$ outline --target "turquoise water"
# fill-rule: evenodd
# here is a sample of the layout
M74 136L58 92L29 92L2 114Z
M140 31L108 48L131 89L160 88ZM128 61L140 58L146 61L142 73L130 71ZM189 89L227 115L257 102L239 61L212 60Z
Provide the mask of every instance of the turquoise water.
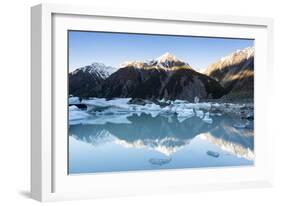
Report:
M130 171L192 168L254 165L254 139L252 122L248 123L247 128L237 128L233 125L244 123L240 117L223 114L211 116L213 122L208 124L198 117L194 116L183 121L179 121L176 115L162 115L154 116L143 113L139 115L135 114L126 117L127 121L122 121L115 123L104 122L100 124L96 121L94 121L97 117L93 114L87 118L88 122L71 125L69 125L69 174ZM107 114L106 119L116 119L116 114Z

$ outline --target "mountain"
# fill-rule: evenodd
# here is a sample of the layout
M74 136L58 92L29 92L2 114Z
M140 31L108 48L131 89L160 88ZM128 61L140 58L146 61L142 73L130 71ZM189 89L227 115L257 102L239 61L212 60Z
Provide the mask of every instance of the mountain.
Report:
M204 73L219 82L225 89L227 93L224 98L229 100L249 98L253 99L254 93L254 47L250 47L242 50L239 50L233 53L228 56L222 58L216 62L212 64L206 69Z
M101 85L106 78L115 70L113 67L107 66L101 63L93 63L93 64L83 67L77 69L70 73L69 74L69 94L81 97L96 96L100 93Z
M193 101L196 96L202 99L219 98L223 95L225 91L219 83L213 79L192 69L190 65L180 60L172 54L167 53L153 60L145 62L141 61L136 61L126 62L120 66L122 67L107 78L102 85L102 97L108 98L123 97L121 98L129 97L133 98L152 99L154 98L159 99L181 99Z
M130 67L132 67L140 69L158 69L171 70L181 68L191 69L190 65L180 60L175 56L167 52L161 56L153 60L147 62L141 61L131 61L121 64L121 68Z

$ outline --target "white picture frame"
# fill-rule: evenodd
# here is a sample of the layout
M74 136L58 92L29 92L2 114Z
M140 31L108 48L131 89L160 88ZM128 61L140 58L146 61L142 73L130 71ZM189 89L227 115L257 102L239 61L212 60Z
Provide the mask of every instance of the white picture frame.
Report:
M270 107L270 95L267 91L273 91L271 79L273 75L273 20L268 18L194 14L173 12L168 15L164 12L158 12L131 10L117 10L106 8L96 8L90 7L50 4L41 4L31 8L31 93L32 97L31 102L31 194L32 198L41 201L46 201L76 199L159 193L167 193L197 191L207 191L217 189L233 189L253 187L263 187L272 186L273 174L273 135L270 131L270 124L266 109ZM67 115L67 90L67 70L57 68L65 68L67 55L65 36L67 29L119 31L132 31L136 33L156 33L153 24L159 25L157 33L215 36L244 37L258 39L255 51L255 143L256 160L254 167L232 168L215 168L150 171L128 172L88 175L68 177L65 159L67 155L65 119ZM185 24L196 28L194 32L186 30ZM164 30L167 24L174 27L174 31ZM264 98L266 94L268 98Z

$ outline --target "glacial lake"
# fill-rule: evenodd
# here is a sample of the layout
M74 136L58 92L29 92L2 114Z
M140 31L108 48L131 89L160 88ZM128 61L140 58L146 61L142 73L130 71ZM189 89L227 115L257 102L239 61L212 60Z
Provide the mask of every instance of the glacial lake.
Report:
M214 113L208 112L208 116L211 121L202 121L207 114L206 110L206 105L204 105L203 110L199 107L189 106L182 102L178 102L176 109L181 108L178 113L163 111L163 109L152 105L146 111L144 106L140 109L131 105L127 107L125 102L118 104L113 107L99 101L94 103L95 107L85 111L71 106L69 110L69 174L131 171L152 170L194 168L211 167L238 166L248 166L254 164L254 136L253 121L246 121L247 127L244 127L245 121L238 115L231 115L224 113ZM186 114L185 118L180 117L179 113ZM194 116L190 114L185 111L193 112ZM203 111L203 117L199 111Z

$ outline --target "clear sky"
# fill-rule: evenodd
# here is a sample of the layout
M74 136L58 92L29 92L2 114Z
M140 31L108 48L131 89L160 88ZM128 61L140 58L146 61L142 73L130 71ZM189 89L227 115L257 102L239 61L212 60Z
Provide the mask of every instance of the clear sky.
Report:
M152 35L134 34L118 33L74 31L69 31L69 72L84 66L89 65L94 62L101 62L108 66L112 66L118 68L120 64L126 61L139 60L151 60L167 52L171 53L181 60L190 64L194 69L198 70L206 68L209 64L213 63L222 57L228 55L236 50L245 48L254 45L254 40L242 39L212 38L185 36Z

